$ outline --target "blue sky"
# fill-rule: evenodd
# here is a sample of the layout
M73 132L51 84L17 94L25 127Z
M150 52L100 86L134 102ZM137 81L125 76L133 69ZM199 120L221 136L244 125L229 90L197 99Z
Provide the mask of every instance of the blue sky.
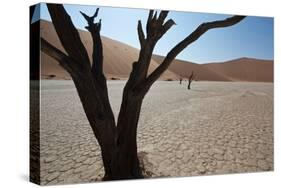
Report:
M249 57L263 59L274 59L273 40L273 18L267 17L260 17L248 16L239 23L233 26L225 28L211 30L206 33L200 38L180 53L176 58L199 63L204 63L217 62L244 57ZM102 19L102 23L101 34L111 38L125 43L140 49L137 32L137 21L141 19L144 29L149 10L140 9L122 8L105 7L100 7L98 19ZM159 40L153 54L166 55L170 49L194 30L203 22L218 20L231 16L231 15L203 13L182 12L170 11L167 19L172 18L177 25L174 26ZM77 28L84 29L86 23L79 11L82 11L92 16L97 6L64 5L65 9L71 17L74 24ZM46 5L41 2L41 6L37 6L34 14L33 21L39 18L51 21Z

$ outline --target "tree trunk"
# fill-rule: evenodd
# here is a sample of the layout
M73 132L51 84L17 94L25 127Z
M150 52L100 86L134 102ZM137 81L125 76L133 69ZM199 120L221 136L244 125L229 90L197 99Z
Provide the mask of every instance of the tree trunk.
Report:
M116 177L113 178L122 179L134 179L143 177L139 165L139 160L137 154L137 128L141 107L144 96L137 92L133 92L132 90L125 87L121 106L117 124L116 147L116 154L114 170L116 170Z
M97 114L97 109L95 109L95 105L93 105L95 102L93 98L93 92L95 92L94 87L91 87L91 78L83 79L76 77L72 77L85 112L87 118L89 122L95 136L96 137L101 149L101 153L104 166L105 173L105 177L109 177L112 176L112 167L111 167L115 144L114 138L116 133L114 128L115 124L113 113L109 111L105 113L101 113ZM98 117L95 119L96 113Z
M115 125L114 119L110 117L111 112L103 113L98 115L98 118L94 119L93 118L98 109L94 109L93 92L95 92L94 87L91 87L91 79L85 75L85 79L73 76L73 80L77 89L80 98L87 117L100 146L105 173L103 180L135 179L143 178L139 164L139 160L137 154L137 142L136 138L138 121L143 97L139 94L129 91L124 91L124 94L116 130L111 128ZM109 113L109 117L103 117L103 116ZM102 130L98 129L103 126Z
M139 162L137 154L137 142L136 138L138 121L142 102L142 98L138 96L138 97L132 95L128 97L127 94L124 98L122 103L118 121L117 126L117 131L111 128L115 125L114 119L107 118L103 117L106 113L101 114L98 120L92 118L94 113L96 113L96 109L93 108L93 97L90 97L95 90L90 86L89 79L74 78L76 79L73 79L87 117L95 135L101 148L101 153L104 166L105 174L103 180L135 179L141 178L143 177L139 166ZM103 127L102 131L97 128L99 127Z

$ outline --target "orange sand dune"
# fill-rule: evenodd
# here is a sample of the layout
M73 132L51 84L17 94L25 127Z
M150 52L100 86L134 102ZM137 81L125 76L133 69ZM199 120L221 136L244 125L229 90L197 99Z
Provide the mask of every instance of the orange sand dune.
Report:
M265 82L273 82L273 61L269 60L264 60L249 58L242 58L220 63L212 63L201 65L205 68L209 68L207 69L215 71L218 73L225 75L229 80L234 81L244 81Z
M269 60L262 60L250 58L242 58L229 61L217 63L197 64L185 61L179 60L174 60L172 64L170 65L169 69L183 78L187 78L193 70L196 76L196 80L221 81L242 81L265 82L273 82L273 61ZM163 56L155 55L154 54L153 59L160 63L161 63L164 58Z
M110 39L106 37L102 37L104 53L104 70L105 74L108 79L124 79L128 78L132 68L132 63L138 59L139 50L123 43ZM44 53L41 53L41 77L44 79L52 78L53 79L71 79L69 74L58 64L58 62ZM41 37L42 37L58 48L64 51L53 26L51 22L41 20L40 26L41 32ZM88 52L90 57L92 53L92 40L89 32L79 30L80 36ZM162 80L171 79L178 79L178 76L171 71L167 70L161 77ZM153 59L150 65L149 73L157 67L158 65Z

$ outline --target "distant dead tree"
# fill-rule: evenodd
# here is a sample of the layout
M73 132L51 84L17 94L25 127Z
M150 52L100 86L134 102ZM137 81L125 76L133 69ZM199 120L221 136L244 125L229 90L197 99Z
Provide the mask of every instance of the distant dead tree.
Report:
M188 82L188 90L192 89L191 88L190 85L191 87L191 82L194 80L195 76L193 72L193 70L189 77Z
M103 48L100 34L101 26L101 20L95 22L99 10L98 8L92 17L82 13L88 24L86 28L91 34L93 44L92 63L82 42L78 32L67 13L62 5L51 4L47 4L48 9L54 26L61 43L65 50L66 54L42 38L41 41L41 48L43 52L57 60L62 67L70 74L75 85L89 123L100 146L105 173L103 180L143 178L142 172L139 165L139 161L137 153L137 127L142 104L144 97L153 84L169 66L178 54L189 45L195 41L206 32L211 29L231 26L241 21L245 16L234 16L224 20L209 22L201 24L198 28L172 48L159 66L149 75L148 71L154 47L158 41L175 23L172 19L165 21L169 11L160 11L159 17L155 11L150 9L146 25L146 36L144 33L141 21L138 21L137 30L141 49L140 50L138 60L132 63L132 70L123 91L122 102L117 122L115 122L114 115L109 101L107 85L103 70Z

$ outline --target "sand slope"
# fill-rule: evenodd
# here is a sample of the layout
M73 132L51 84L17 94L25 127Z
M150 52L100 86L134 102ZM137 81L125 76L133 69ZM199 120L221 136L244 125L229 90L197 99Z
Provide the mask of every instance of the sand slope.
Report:
M170 65L169 70L170 70L182 77L187 77L191 74L191 70L195 72L197 80L220 81L243 81L266 82L273 82L273 61L268 60L264 60L249 58L242 58L224 62L216 63L198 64L180 60L174 60L172 64ZM163 56L155 55L154 54L153 59L160 63L161 63L164 58Z
M106 37L102 37L104 52L104 69L106 77L110 79L113 78L128 78L132 68L132 63L138 59L138 54L139 50L123 43L110 39ZM70 79L70 76L59 66L57 61L43 53L41 53L41 74L42 78L66 79ZM40 26L41 32L41 37L42 37L58 48L64 51L51 22L41 20ZM92 53L92 40L89 33L85 31L79 30L80 36L88 52L90 57ZM161 78L162 80L171 79L177 79L177 75L172 72L168 70L163 74ZM155 69L158 65L153 59L149 69L149 73L150 72Z

